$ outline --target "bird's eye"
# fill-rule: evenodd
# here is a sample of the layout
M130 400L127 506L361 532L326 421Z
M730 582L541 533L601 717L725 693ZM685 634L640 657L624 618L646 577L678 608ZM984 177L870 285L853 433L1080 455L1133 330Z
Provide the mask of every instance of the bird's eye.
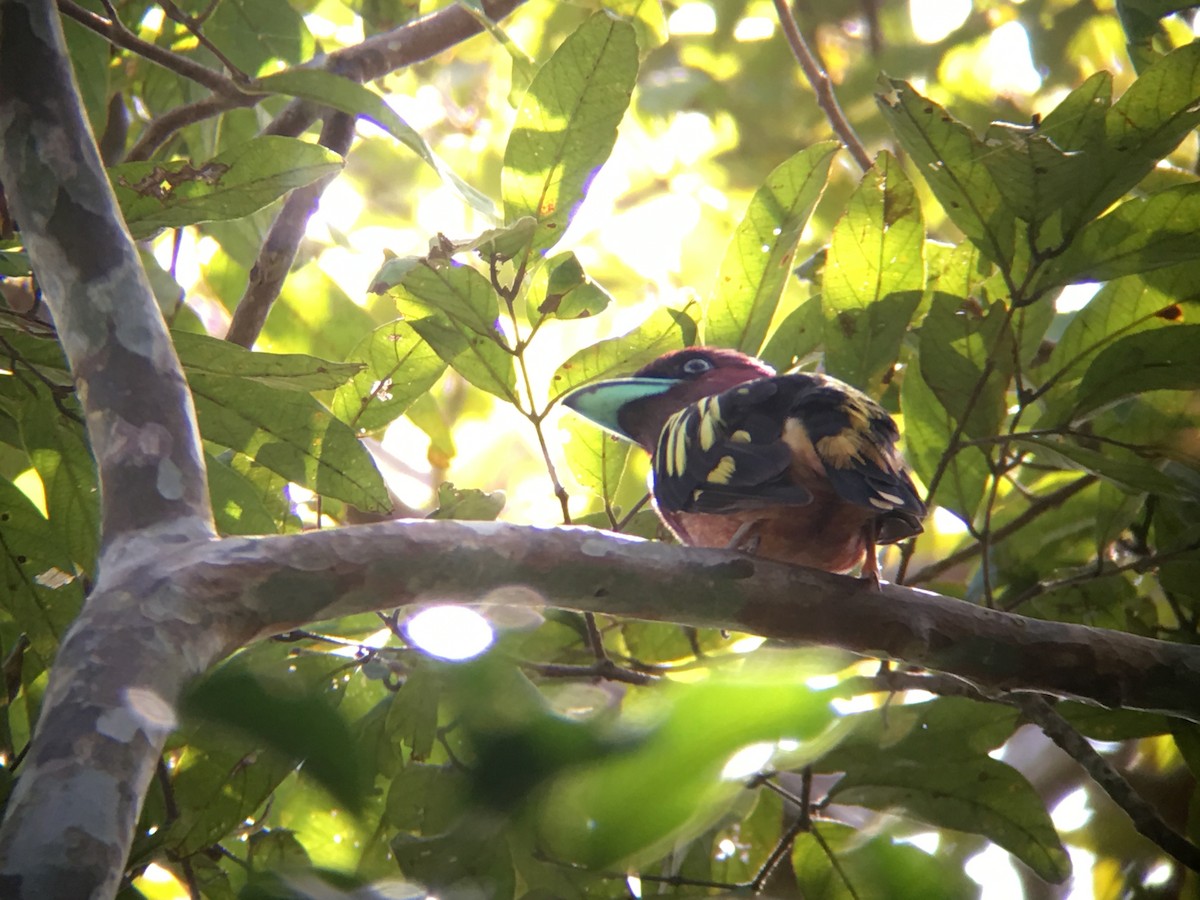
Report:
M705 359L700 357L696 357L689 360L683 364L682 371L688 374L695 375L701 374L713 368L712 363Z

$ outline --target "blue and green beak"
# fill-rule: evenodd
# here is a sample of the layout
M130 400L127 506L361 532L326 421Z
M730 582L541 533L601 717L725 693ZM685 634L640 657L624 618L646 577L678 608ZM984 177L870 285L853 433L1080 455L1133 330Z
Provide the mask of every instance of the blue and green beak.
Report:
M663 395L684 381L677 379L633 376L596 382L577 389L566 395L562 401L564 405L620 438L636 443L629 423L622 420L622 412L628 412L631 404Z

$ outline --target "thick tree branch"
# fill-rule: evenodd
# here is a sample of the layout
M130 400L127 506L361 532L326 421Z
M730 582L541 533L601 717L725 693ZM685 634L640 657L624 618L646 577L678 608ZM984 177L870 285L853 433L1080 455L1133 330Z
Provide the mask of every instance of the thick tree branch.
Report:
M106 549L127 533L171 523L176 533L196 537L213 534L205 473L191 398L135 246L124 225L80 105L65 51L58 17L51 3L13 0L0 8L0 176L76 382L98 468L102 501L101 540Z
M889 584L877 590L856 579L777 564L742 555L626 539L587 528L538 529L498 523L403 521L290 536L227 540L198 563L192 575L234 585L243 597L238 603L259 619L253 636L262 637L312 621L401 604L429 602L477 602L486 595L499 604L555 606L589 612L749 632L784 641L828 645L953 674L985 692L1037 691L1108 706L1152 710L1200 722L1200 648L1090 627L1027 618L986 609L928 592ZM283 581L289 585L285 598L274 597Z
M20 871L38 891L11 895L43 898L88 896L78 885L106 884L98 858L112 860L127 852L139 805L173 721L175 704L186 680L249 641L325 619L408 604L489 602L517 606L544 606L756 633L782 641L823 644L902 661L955 676L987 696L1033 690L1109 706L1151 710L1200 721L1200 648L1100 629L1024 618L911 588L887 585L878 590L854 578L785 566L732 553L641 541L584 528L541 529L509 524L416 520L270 537L187 542L166 553L159 543L112 560L61 649L38 731L0 837L0 874ZM94 835L102 824L106 835L122 832L123 844L110 837L102 857L76 853L79 835ZM50 891L66 871L76 878L68 891ZM65 802L65 798L100 795L100 806Z
M370 81L409 65L426 60L482 32L482 26L469 11L457 5L451 5L410 23L371 37L356 45L334 52L323 60L321 67L361 82ZM215 95L171 110L150 123L126 158L131 161L148 159L179 128L237 107L255 105L268 95L251 96ZM320 105L298 100L288 105L265 130L269 134L296 136L306 130L322 112ZM483 9L493 21L502 19L527 0L484 0Z

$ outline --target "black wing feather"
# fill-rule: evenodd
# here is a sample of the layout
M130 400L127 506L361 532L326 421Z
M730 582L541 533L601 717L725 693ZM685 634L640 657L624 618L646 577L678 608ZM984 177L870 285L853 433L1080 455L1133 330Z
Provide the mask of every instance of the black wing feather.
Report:
M925 511L895 447L899 434L893 421L883 409L855 389L822 375L796 374L755 380L689 405L669 420L658 442L654 460L655 494L659 507L664 510L724 513L777 505L809 505L813 495L790 477L794 447L783 438L788 420L801 427L834 492L847 501L881 514L880 541L896 540L920 531L920 518Z

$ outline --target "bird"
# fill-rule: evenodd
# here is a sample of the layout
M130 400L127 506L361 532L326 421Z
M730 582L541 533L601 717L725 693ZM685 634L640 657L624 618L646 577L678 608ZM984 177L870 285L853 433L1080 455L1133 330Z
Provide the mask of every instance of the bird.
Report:
M895 543L920 533L926 510L897 446L899 431L892 417L865 393L829 375L799 372L778 375L767 363L733 349L691 347L666 353L628 377L598 381L578 388L563 397L563 404L608 431L647 450L652 456L652 497L660 518L682 543L701 547L739 549L761 558L838 573L856 570L878 586L877 544Z

